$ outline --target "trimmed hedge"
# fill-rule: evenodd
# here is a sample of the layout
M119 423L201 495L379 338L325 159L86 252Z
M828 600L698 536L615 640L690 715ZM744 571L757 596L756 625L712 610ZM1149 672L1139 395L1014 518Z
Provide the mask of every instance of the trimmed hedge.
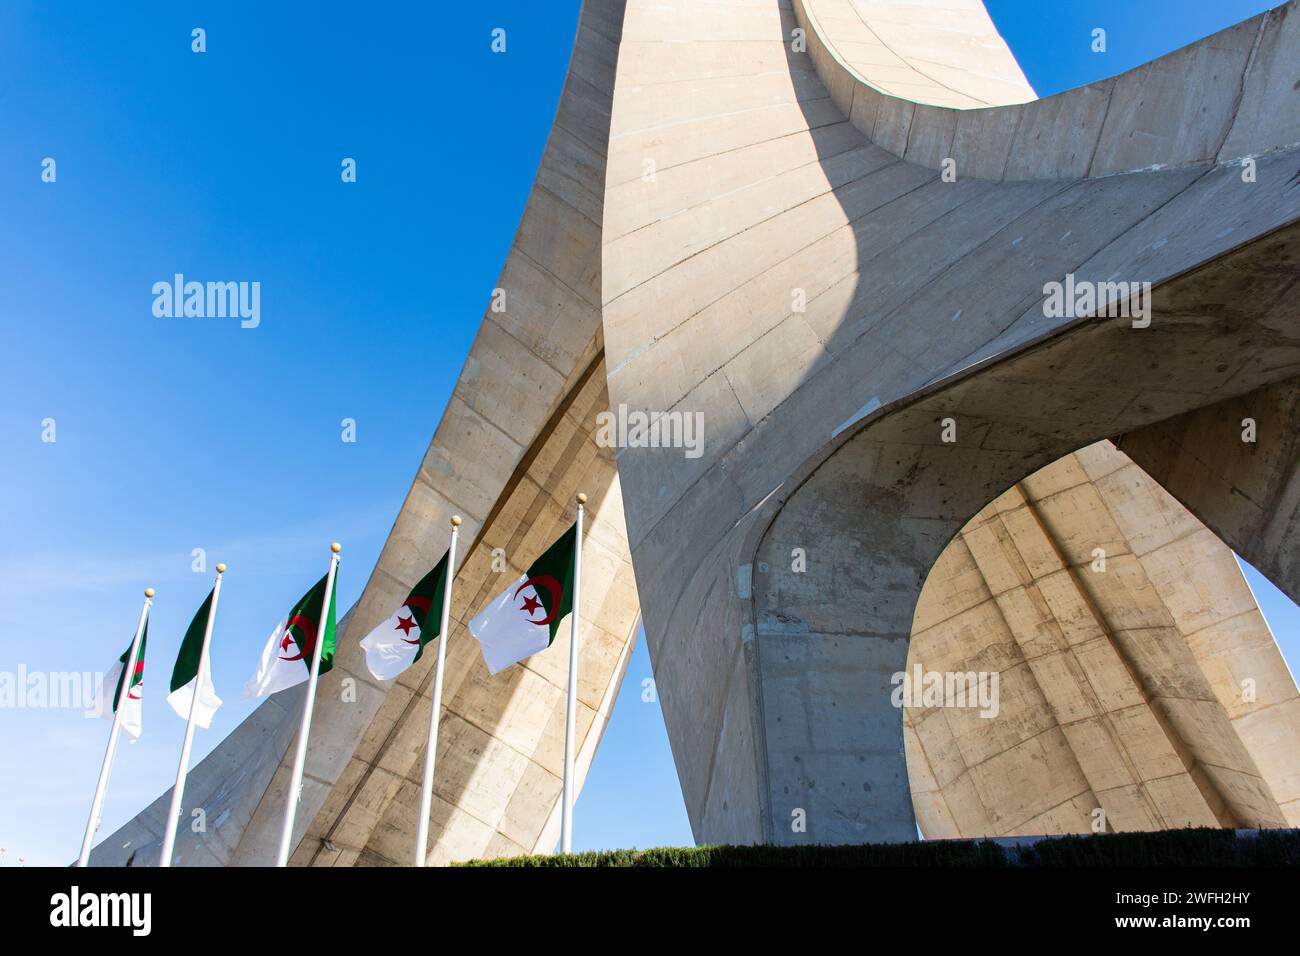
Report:
M640 850L618 850L469 861L455 865L486 867L754 867L777 866L1039 867L1300 866L1300 830L1238 831L1208 828L1176 830L1045 838L1031 845L1005 847L990 840L952 840L889 844L784 846L780 845L669 847Z

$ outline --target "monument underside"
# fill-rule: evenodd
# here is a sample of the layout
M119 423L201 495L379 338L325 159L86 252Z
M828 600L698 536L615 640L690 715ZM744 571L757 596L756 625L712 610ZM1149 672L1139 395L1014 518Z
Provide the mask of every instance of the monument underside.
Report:
M640 613L691 824L701 842L849 842L926 837L1090 830L1101 810L1106 829L1295 825L1300 812L1300 698L1228 549L1239 552L1294 599L1299 593L1300 324L1297 320L1300 18L1293 2L1121 76L1038 101L977 0L944 4L842 0L585 0L554 126L501 279L506 308L486 313L455 391L366 590L341 627L337 671L321 687L294 864L403 863L412 844L430 677L427 660L388 685L370 679L355 646L446 548L450 514L464 514L468 549L458 570L431 845L432 861L552 850L557 833L565 650L559 647L491 679L464 623L571 521L575 491L594 496L584 569L580 771L588 769L623 674ZM177 863L263 863L272 858L297 707L292 689L269 700L192 772L187 796L209 815L206 834L181 833ZM893 706L891 675L921 669L999 674L998 716L945 706ZM698 458L678 448L600 447L595 416L608 408L699 415L705 434ZM1149 322L1044 308L1046 282L1151 284ZM167 794L97 849L92 863L119 863L159 841ZM338 676L356 678L356 703L330 691ZM1257 441L1242 442L1244 418L1258 422Z
M908 668L936 672L996 672L999 676L998 710L990 720L974 707L909 707L904 711L907 769L918 824L927 837L1076 832L1202 826L1295 826L1300 823L1294 741L1300 733L1300 696L1230 549L1111 443L1100 441L1027 477L987 505L944 550L921 591L908 652ZM1243 694L1244 679L1264 687L1259 696Z

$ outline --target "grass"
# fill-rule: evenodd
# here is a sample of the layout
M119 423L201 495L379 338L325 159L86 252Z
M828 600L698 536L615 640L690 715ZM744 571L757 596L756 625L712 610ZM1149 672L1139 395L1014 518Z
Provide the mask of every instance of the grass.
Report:
M1046 838L1027 846L1005 847L992 841L930 841L894 844L776 846L778 845L669 847L640 850L616 850L469 861L458 865L482 867L850 867L871 866L944 867L1077 867L1300 866L1300 830L1237 831L1207 828Z

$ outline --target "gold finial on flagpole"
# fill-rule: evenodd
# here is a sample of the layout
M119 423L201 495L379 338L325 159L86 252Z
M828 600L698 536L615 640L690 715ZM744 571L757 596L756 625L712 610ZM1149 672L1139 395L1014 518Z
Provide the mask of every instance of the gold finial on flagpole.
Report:
M458 515L453 515L450 520L451 525L454 527L458 527L461 525L462 521L461 517Z
M217 574L223 574L227 570L227 566L223 563L218 563L216 566Z
M577 500L580 505L585 505L588 499L586 493L578 493Z
M341 550L341 545L337 542L335 542L330 545L331 550L334 554L338 554Z
M155 594L155 590L151 587L146 588L144 593L147 598L152 599Z

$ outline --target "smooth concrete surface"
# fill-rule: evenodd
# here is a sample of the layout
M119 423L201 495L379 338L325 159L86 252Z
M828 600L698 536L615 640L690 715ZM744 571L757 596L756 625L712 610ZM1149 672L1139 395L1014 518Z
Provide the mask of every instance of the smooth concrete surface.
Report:
M1035 99L1035 93L998 32L981 0L806 0L798 11L815 47L827 50L853 79L881 93L924 106L969 108L1021 103Z
M1224 826L1278 826L1296 811L1294 703L1222 548L1234 548L1296 597L1295 385L1300 379L1300 187L1300 18L1295 1L1123 75L1037 101L979 3L815 0L586 0L555 124L501 281L507 309L486 314L457 387L363 597L349 614L312 738L295 865L388 864L409 858L429 677L427 664L382 687L367 679L354 641L384 617L446 546L449 514L466 516L431 850L433 861L551 849L557 829L556 727L562 716L561 646L490 682L462 623L563 527L579 486L595 498L584 598L582 769L589 765L620 680L640 611L694 836L708 842L909 839L916 819L935 833L1065 832L1090 823L1099 808L1113 829L1213 820ZM267 702L195 769L189 795L210 814L207 834L181 833L180 863L263 863L273 854L297 700L293 690ZM913 652L932 661L978 661L1007 669L1003 718L967 727L950 708L901 712L883 694ZM597 447L594 415L607 409L699 416L702 447ZM1150 325L1093 313L1049 313L1045 282L1151 283ZM158 839L167 794L97 849L94 863L120 863ZM922 597L928 579L952 614L985 621L950 635ZM1079 562L1099 546L1111 556L1104 579L1083 576ZM1259 442L1241 449L1240 407L1260 417ZM491 570L491 548L504 547L511 571ZM359 700L343 703L337 681L354 678ZM1233 689L1248 677L1260 690L1249 703ZM1047 482L1036 472L1050 466L1074 479ZM791 578L795 548L808 566Z
M915 4L943 23L943 29L922 29L910 2L875 3L868 0L793 0L793 9L807 37L809 54L835 105L872 142L910 162L936 169L950 158L962 175L999 180L1085 177L1237 160L1300 142L1300 117L1289 97L1299 25L1284 5L1125 73L1039 100L1006 61L1011 59L991 25L968 7L977 3ZM894 68L883 65L879 49L862 43L862 26L854 23L848 11L858 12L875 35L888 36L885 23L909 21L893 44L935 79L906 76L898 89L891 89ZM950 68L938 73L939 61Z
M832 607L878 647L858 665L876 680L897 661L882 645L907 641L922 583L947 542L991 501L1039 468L1086 446L1297 375L1294 224L1300 210L1294 65L1300 43L1292 4L1090 90L993 110L926 109L877 89L861 95L820 52L833 48L796 2L628 3L615 88L605 206L603 310L611 402L635 409L701 412L707 433L703 456L692 460L671 449L624 448L617 457L646 632L695 837L705 841L806 840L814 830L848 840L905 832L900 742L863 736L884 720L883 709L857 716L858 745L808 751L771 713L796 662L764 651L777 631L807 659L833 656L791 636L815 628L808 607ZM1151 326L1044 314L1045 281L1150 281L1156 302ZM812 597L765 582L758 568L798 538L808 554L851 555L861 566L826 568ZM859 797L857 816L818 802L825 781ZM801 717L813 729L851 722L827 705ZM945 151L966 119L953 183L941 177ZM790 49L791 30L808 28L809 54ZM821 762L800 775L777 767L814 756ZM791 807L809 812L805 833L791 831ZM956 418L957 441L940 440L944 417ZM1212 527L1218 502L1192 509ZM879 762L883 776L867 781L862 760ZM879 96L868 134L863 104ZM929 131L952 123L952 139ZM1249 153L1256 177L1243 177Z

